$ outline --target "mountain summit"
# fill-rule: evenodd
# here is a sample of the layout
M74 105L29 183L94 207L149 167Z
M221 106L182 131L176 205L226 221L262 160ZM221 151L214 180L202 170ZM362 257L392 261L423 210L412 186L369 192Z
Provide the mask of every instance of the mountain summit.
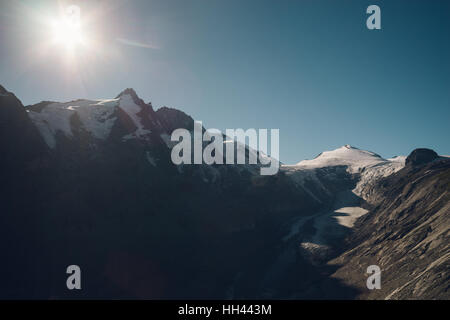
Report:
M296 164L296 166L308 169L335 166L347 166L351 172L355 172L364 167L372 166L387 162L388 161L377 154L369 151L362 150L347 144L331 151L324 151L315 158L311 160L303 160Z
M53 149L57 147L58 141L78 139L81 133L93 144L97 144L107 140L112 136L123 140L138 139L144 141L150 141L152 131L165 131L160 126L155 112L150 104L146 104L136 93L133 89L128 88L122 92L114 99L90 100L83 99L67 102L44 102L26 107L29 116L40 132L48 146Z

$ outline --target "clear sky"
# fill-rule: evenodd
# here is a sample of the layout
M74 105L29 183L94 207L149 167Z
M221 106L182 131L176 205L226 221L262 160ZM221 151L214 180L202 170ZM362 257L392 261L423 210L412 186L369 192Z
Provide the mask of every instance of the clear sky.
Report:
M450 1L392 0L388 1L338 0L224 0L36 1L21 1L1 0L0 8L0 84L17 95L26 106L44 100L67 101L79 98L111 98L130 86L147 102L151 102L156 109L164 105L181 109L209 128L280 128L280 157L283 162L290 163L312 158L322 151L334 149L345 144L373 151L385 157L408 153L417 147L429 147L441 154L450 154ZM70 51L53 43L50 22L59 16L58 10L76 3L81 9L81 19L88 44ZM381 30L367 30L365 9L373 3L381 7Z

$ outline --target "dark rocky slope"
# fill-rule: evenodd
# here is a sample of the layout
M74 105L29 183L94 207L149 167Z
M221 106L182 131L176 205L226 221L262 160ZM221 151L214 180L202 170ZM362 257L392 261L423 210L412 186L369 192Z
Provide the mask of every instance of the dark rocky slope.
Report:
M349 249L329 263L340 267L333 276L360 290L359 298L364 299L450 299L450 269L450 158L439 158L434 151L426 149L417 149L407 158L405 168L379 182L368 200L370 212L358 220L353 236L349 240ZM381 289L368 290L366 286L366 268L370 265L378 265L381 269Z
M54 148L48 147L26 114L26 109L39 114L51 103L45 102L25 108L15 96L10 94L2 96L0 107L3 122L0 148L13 160L2 163L3 184L1 204L1 245L2 261L0 272L5 275L0 292L0 298L224 298L230 296L230 287L238 280L236 297L262 297L260 281L266 268L277 257L284 224L295 216L319 210L333 196L322 195L318 188L316 198L298 188L281 172L274 176L259 176L259 170L246 165L224 166L197 165L177 167L170 161L170 149L161 136L178 127L192 128L193 119L178 110L163 108L154 113L150 104L145 104L132 90L128 89L118 96L129 94L141 110L138 114L149 134L144 138L122 139L137 129L128 114L116 107L113 114L116 119L108 139L98 140L84 128L77 111L70 116L71 136L56 131ZM73 264L80 265L83 275L83 291L69 291L66 287L66 267ZM323 184L333 184L324 177ZM284 292L279 292L278 297L286 296ZM148 161L149 153L154 160Z

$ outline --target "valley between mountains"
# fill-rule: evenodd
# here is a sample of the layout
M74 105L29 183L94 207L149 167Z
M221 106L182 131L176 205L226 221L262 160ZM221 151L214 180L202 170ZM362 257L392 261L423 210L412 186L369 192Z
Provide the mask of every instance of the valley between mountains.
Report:
M77 100L63 103L47 101L25 107L13 93L0 86L0 174L2 178L0 229L2 262L0 269L3 279L0 289L0 298L9 299L378 299L449 299L450 267L450 158L424 148L414 149L409 155L385 159L373 152L346 145L292 165L282 165L275 176L260 176L259 165L174 165L171 160L171 133L178 128L193 130L194 119L179 110L165 107L155 110L130 88L113 98L104 100ZM69 291L66 287L66 267L73 264L79 265L83 275L83 291ZM366 268L377 264L382 272L381 289L369 290L366 286Z

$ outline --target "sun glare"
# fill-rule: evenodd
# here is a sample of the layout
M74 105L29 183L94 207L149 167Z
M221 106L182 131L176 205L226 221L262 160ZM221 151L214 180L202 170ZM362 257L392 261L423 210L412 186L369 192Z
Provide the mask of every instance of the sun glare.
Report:
M79 17L79 13L74 15L73 12L69 12L65 11L67 12L57 21L53 21L51 25L53 36L53 43L61 45L67 49L71 51L80 46L86 46L87 44L86 38L83 32L81 24Z
M68 49L74 49L78 45L85 44L85 40L80 26L73 25L67 21L57 21L59 22L54 22L52 26L53 36L54 43L58 44L62 44L64 46Z

